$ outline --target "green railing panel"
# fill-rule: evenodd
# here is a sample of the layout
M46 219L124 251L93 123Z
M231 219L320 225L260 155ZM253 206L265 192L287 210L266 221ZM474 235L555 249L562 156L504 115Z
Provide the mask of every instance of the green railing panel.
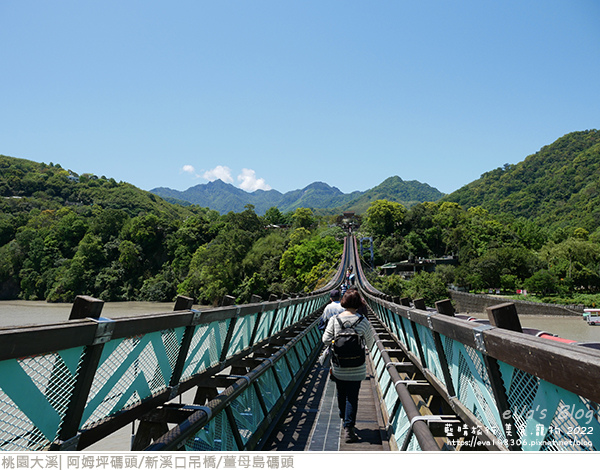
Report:
M407 336L408 344L404 345L418 358L419 356L419 351L415 336L412 327L412 322L406 318L401 316L399 317ZM403 340L403 338L399 336L398 340Z
M280 332L283 328L284 322L289 306L285 305L287 306L281 306L277 311L273 325L272 333Z
M100 362L82 418L84 428L125 408L140 402L155 393L164 390L168 386L183 334L185 328L180 328L176 330L167 330L150 333L140 336L109 341L104 347Z
M260 391L266 407L269 411L273 409L278 399L280 398L281 394L275 378L275 374L273 370L269 369L257 380Z
M227 357L230 357L243 350L249 347L252 337L252 335L257 318L257 313L252 315L249 315L238 318L236 322L233 335L228 350Z
M73 348L64 351L17 359L13 359L0 362L0 408L2 415L6 416L0 423L0 449L5 451L18 450L41 450L47 447L57 436L63 418L68 406L76 379L77 368L84 348Z
M286 328L290 326L293 322L296 317L297 312L301 305L297 304L292 304L287 308L285 317L283 319L283 323L282 328Z
M303 339L299 341L295 348L294 348L298 356L300 363L304 363L304 362L308 356L311 349L310 345L307 341L307 338L303 338Z
M293 376L297 374L300 369L302 365L298 356L297 347L299 345L295 345L295 346L286 356L288 359L291 371L291 373Z
M390 422L390 429L395 442L398 448L401 448L406 436L410 430L410 422L406 413L406 412L400 403L395 412L391 417ZM401 402L397 394L395 387L391 387L388 393L390 395L389 402ZM388 401L386 400L386 406Z
M210 367L219 363L220 358L231 319L227 319L206 324L199 325L195 327L192 343L186 359L182 379L187 379L194 375L199 374Z
M441 383L445 385L445 380L440 360L433 336L433 332L428 328L421 325L416 325L416 326L423 350L428 369L432 372Z
M224 410L210 420L206 426L186 441L184 447L185 451L219 452L226 451L237 451L239 449L235 441L233 433Z
M385 362L382 355L381 355L377 349L378 348L374 348L377 352L376 356L373 352L373 349L371 351L372 357L374 361L374 365L377 377L381 380L385 370Z
M598 405L590 401L504 363L500 363L501 374L507 387L511 414L515 423L514 438L518 439L524 451L552 450L557 451L600 451L600 424L598 420Z
M386 368L384 367L380 376L380 387L383 393L384 392L385 392L389 386L391 381L391 377Z
M388 310L387 312L388 316L387 315L388 323L388 327L397 338L403 342L404 342L404 336L402 328L402 321L400 316Z
M453 365L453 380L459 400L496 436L502 440L504 436L497 405L495 401L487 373L481 354L471 347L454 342L456 350L454 355L457 359L457 363Z
M284 390L285 390L292 380L292 375L286 361L283 357L275 362L274 366L281 385Z
M242 441L245 445L256 431L263 420L265 416L261 407L254 387L249 387L234 400L230 406Z
M259 325L257 329L257 333L256 335L255 342L259 342L269 337L270 330L275 314L275 309L274 309L263 312L260 318Z
M421 450L418 440L414 434L413 434L406 449L407 452L420 452Z

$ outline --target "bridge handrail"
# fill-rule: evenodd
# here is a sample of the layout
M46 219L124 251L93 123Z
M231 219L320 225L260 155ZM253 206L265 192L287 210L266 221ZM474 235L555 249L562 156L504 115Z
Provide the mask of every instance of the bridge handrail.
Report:
M313 363L321 348L321 336L317 327L319 321L314 321L307 329L281 346L277 352L265 359L249 372L227 388L214 399L144 449L146 451L168 451L181 449L196 451L224 451L257 450L263 444L278 414L293 397L293 392L302 381L308 369L307 366ZM232 435L233 439L218 439L222 435ZM244 420L240 415L239 409L243 409ZM206 437L211 435L217 435L213 440ZM240 424L245 427L240 430Z
M222 370L244 351L257 349L271 336L287 329L325 304L329 297L324 292L298 298L244 305L213 308L199 311L189 310L116 319L92 319L72 320L67 323L0 329L0 404L5 411L0 415L0 450L81 449L138 417L150 409L173 398L186 390L185 382L193 383L194 376L207 369Z
M395 303L391 296L383 294L369 284L359 263L357 274L363 295L375 313L395 338L402 344L413 361L460 417L486 431L491 448L518 450L555 450L564 446L569 450L600 450L600 388L597 381L600 376L600 351L575 344L570 344L494 326L488 321L471 321L433 310ZM568 437L579 438L580 445L559 443L560 433L568 433L569 423L571 428L591 431L581 435ZM480 401L473 400L472 395L479 395Z
M348 241L348 237L345 237L343 241L343 250L342 257L335 274L327 283L326 285L320 288L313 291L312 294L316 294L329 293L333 289L337 288L342 284L348 262L348 250L350 249Z

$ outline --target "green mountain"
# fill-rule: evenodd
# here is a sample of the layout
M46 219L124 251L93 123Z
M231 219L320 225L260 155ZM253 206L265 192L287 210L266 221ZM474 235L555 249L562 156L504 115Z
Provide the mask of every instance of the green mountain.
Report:
M492 214L507 213L528 218L543 226L578 226L591 231L595 230L600 223L600 130L587 130L567 134L515 165L505 165L482 175L479 179L444 197L443 200L455 202L466 208L480 205Z
M377 200L382 199L401 203L408 208L413 206L419 203L429 201L434 202L445 196L440 191L426 184L415 181L403 181L399 176L393 176L388 178L379 185L361 194L344 205L342 207L344 211L353 211L357 213L365 213L371 203Z
M116 181L112 178L100 177L90 174L79 175L56 164L39 163L28 160L0 155L0 213L7 214L28 211L32 209L49 210L57 210L63 207L80 207L84 206L122 210L130 216L136 216L141 213L152 213L156 215L178 218L189 212L183 206L172 204L149 192L139 189L128 183Z
M204 184L197 185L184 191L178 191L167 188L155 188L150 192L172 201L183 201L216 210L222 213L242 211L247 204L252 204L258 214L264 214L270 207L276 207L283 212L290 212L300 207L315 209L323 209L333 211L350 210L360 213L364 213L371 202L380 199L386 199L403 204L408 207L420 202L439 200L444 194L426 184L415 181L406 182L397 176L392 176L374 188L363 192L357 191L347 194L342 192L337 188L322 182L315 182L302 189L295 190L283 194L275 190L266 191L260 190L250 193L242 190L220 180Z

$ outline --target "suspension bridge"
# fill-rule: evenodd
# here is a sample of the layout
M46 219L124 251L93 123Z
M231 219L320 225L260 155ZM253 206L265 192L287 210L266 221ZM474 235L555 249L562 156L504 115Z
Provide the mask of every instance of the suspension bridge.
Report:
M171 312L116 319L103 318L101 300L82 296L74 302L70 320L65 323L0 329L0 451L82 451L129 427L133 435L126 448L136 451L414 451L594 451L600 449L600 386L600 345L569 342L537 330L522 328L513 304L501 304L487 308L488 320L479 320L455 312L449 299L427 307L422 299L393 298L372 288L362 270L357 242L351 235L345 239L343 255L336 274L325 287L303 296L197 310L193 309L193 299L179 296ZM317 323L332 290L343 284L347 267L354 266L356 284L368 307L367 315L376 339L368 355L368 375L361 387L357 425L358 442L349 444L341 440L341 424L335 402L335 386L317 359L323 347Z

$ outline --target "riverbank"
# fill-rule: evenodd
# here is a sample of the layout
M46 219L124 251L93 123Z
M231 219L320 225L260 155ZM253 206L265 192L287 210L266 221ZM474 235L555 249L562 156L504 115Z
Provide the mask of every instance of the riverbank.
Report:
M506 297L480 294L474 294L456 291L450 291L450 295L457 312L470 314L481 313L485 313L486 308L496 305L509 302L515 304L519 316L523 315L540 316L568 316L581 317L583 313L583 306L572 305L568 306L542 303L511 299Z
M0 327L5 327L59 323L65 322L69 320L72 304L68 303L48 303L44 301L24 301L20 300L12 301L0 301ZM156 313L173 312L174 302L105 302L102 311L102 317L114 319ZM200 305L193 308L201 309Z

